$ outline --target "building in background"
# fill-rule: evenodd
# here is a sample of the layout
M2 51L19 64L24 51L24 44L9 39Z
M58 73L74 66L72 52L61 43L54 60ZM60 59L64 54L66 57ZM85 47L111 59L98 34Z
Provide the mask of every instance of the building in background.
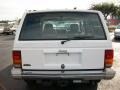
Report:
M119 17L117 16L110 16L109 20L108 18L108 23L111 27L111 25L114 26L118 25L120 22L120 15Z

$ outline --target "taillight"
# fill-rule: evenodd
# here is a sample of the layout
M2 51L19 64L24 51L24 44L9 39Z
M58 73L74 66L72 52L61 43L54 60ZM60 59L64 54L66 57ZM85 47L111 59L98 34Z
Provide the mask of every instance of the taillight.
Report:
M110 67L112 66L113 62L114 51L111 49L109 50L105 50L105 67L109 68Z
M14 67L18 67L17 68L21 67L22 64L21 59L21 51L13 51L12 53L13 59L13 63Z

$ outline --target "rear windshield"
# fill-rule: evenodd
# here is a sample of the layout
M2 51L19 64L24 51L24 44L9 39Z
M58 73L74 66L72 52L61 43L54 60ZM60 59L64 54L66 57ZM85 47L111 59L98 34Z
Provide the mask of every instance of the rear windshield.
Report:
M69 39L78 40L102 40L106 39L103 27L100 20L99 15L95 13L77 12L48 12L46 13L35 13L27 14L24 21L23 25L21 29L19 40L65 40Z

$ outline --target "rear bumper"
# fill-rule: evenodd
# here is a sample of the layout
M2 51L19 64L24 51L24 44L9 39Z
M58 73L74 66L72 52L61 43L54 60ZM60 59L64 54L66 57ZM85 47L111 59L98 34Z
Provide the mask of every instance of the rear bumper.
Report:
M12 77L16 79L70 79L74 80L74 79L89 80L95 80L108 79L112 79L115 75L115 71L111 69L110 68L105 70L106 71L63 71L65 72L57 71L22 71L22 70L17 68L13 68L11 71Z

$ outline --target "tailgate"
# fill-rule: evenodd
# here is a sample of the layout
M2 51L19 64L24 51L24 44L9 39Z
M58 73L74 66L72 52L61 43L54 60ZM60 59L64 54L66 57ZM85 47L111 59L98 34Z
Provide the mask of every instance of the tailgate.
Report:
M68 70L75 69L103 69L104 67L104 54L106 49L109 49L110 46L109 46L111 42L101 41L99 43L97 42L93 42L93 43L89 41L84 42L78 41L70 41L63 45L60 44L60 42L53 42L54 44L53 46L52 43L46 42L40 42L34 43L30 45L29 43L24 43L24 47L23 45L22 42L18 44L20 48L17 48L21 50L22 58L22 67L23 69L38 70L59 70L63 69ZM90 48L87 48L88 47Z

